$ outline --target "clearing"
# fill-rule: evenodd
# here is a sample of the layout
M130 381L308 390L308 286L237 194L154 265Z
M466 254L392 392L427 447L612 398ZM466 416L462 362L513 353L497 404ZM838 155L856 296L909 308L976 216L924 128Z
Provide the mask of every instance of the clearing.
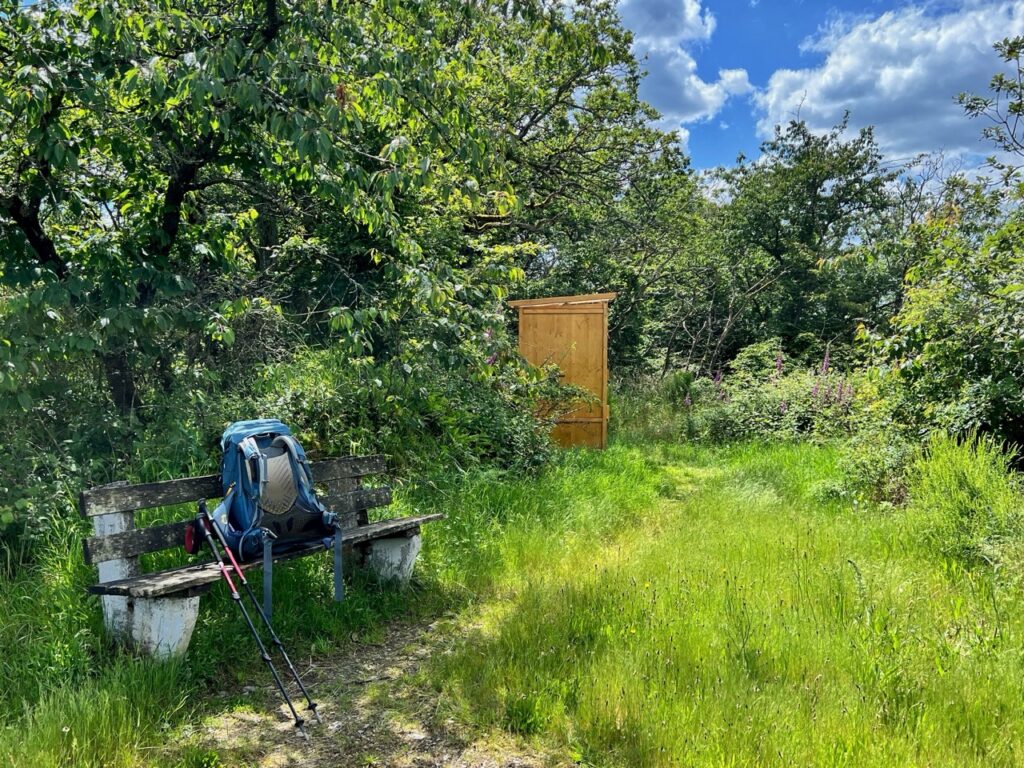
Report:
M311 728L311 746L297 740L268 688L256 688L248 706L210 704L203 726L186 728L157 759L172 765L538 766L571 764L635 766L708 765L1019 765L1024 757L1020 587L1016 572L971 569L930 557L901 513L861 507L841 494L834 452L825 446L746 444L732 447L615 446L604 454L574 455L536 480L481 477L460 485L456 505L451 491L437 490L408 501L419 508L444 507L450 519L428 534L427 559L430 583L464 598L440 621L391 625L374 644L355 644L338 657L316 659L307 673L324 707L325 726Z

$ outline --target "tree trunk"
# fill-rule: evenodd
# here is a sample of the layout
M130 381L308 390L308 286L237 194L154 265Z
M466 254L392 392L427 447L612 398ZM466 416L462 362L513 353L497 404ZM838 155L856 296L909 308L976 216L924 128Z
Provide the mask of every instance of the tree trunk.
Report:
M112 401L121 413L125 415L131 415L141 404L134 374L127 351L122 351L105 353L101 355L105 375Z

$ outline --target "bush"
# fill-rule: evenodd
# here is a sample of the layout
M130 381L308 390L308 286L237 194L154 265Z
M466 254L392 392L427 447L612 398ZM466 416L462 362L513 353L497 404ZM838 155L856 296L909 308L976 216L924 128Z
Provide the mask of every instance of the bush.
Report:
M758 343L741 350L733 362L731 375L707 380L703 390L710 396L695 400L694 432L702 438L719 441L751 438L792 439L804 436L833 437L848 434L851 426L850 418L855 391L854 379L832 369L827 353L817 368L799 368L783 354L781 341L776 339Z
M906 501L909 476L913 463L921 453L921 436L908 428L898 417L898 409L893 400L883 394L888 387L884 379L870 372L861 378L854 399L851 416L851 436L843 447L840 461L844 479L844 492L862 501L890 505L901 505Z
M920 444L907 438L898 429L864 428L856 431L844 446L840 461L844 478L844 491L863 501L891 505L902 505L907 499L908 475L913 462L920 454Z
M914 463L910 474L908 520L929 549L942 556L959 560L967 564L994 563L999 560L1001 548L1020 532L1022 496L1016 483L1009 473L1011 454L991 437L973 435L963 440L943 433L937 433L929 440L926 450Z
M425 360L420 371L408 372L401 365L381 364L368 360L352 360L340 350L307 351L288 363L266 369L255 388L256 413L275 415L295 426L307 450L324 455L384 453L399 470L420 471L452 466L465 468L469 464L488 463L507 468L526 469L542 465L550 454L549 425L535 417L540 398L558 399L558 387L540 373L514 363L497 368L484 378Z
M629 444L637 444L655 442L675 442L690 439L692 430L690 411L685 405L685 393L680 401L679 394L671 377L661 380L655 377L632 377L628 379L613 378L610 382L609 401L611 414L609 428L615 440Z
M848 435L852 427L853 406L858 378L832 370L827 355L815 369L799 369L785 357L778 339L752 345L739 352L728 376L698 377L686 370L673 372L661 380L618 382L613 388L613 424L618 435L627 439L671 441L700 439L721 442L752 438L771 439L793 439L807 436L828 438Z
M688 406L692 404L693 387L696 377L692 371L686 370L679 370L668 375L661 381L661 394L666 402L675 406Z
M976 233L960 215L936 217L915 233L926 250L907 273L905 300L894 318L891 335L874 340L880 370L886 375L890 398L899 406L903 423L925 430L939 429L963 435L973 430L989 433L1009 442L1024 442L1024 368L1021 364L1024 347L1019 330L1024 324L1024 222L1018 205L1006 222L979 242Z

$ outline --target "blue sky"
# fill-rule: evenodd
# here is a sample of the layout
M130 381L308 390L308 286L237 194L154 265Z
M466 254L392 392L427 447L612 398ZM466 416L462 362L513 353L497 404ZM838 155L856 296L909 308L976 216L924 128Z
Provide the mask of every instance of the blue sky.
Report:
M953 97L962 90L984 92L992 75L1001 66L990 46L1005 35L1024 34L1024 0L897 1L885 0L622 0L619 7L625 25L635 33L634 50L649 73L640 94L663 114L662 127L678 130L698 169L733 162L740 151L752 157L773 126L798 114L814 128L823 130L837 123L849 109L853 126L874 125L883 150L893 159L909 158L920 152L943 151L949 159L976 166L991 149L980 137L982 123L966 120Z

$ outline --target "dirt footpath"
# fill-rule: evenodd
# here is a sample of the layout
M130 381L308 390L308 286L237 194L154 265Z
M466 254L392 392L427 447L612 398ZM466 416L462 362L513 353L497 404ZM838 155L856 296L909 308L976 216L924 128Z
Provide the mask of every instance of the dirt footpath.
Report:
M448 621L425 625L395 625L386 629L381 644L358 643L342 655L325 660L296 659L296 665L318 705L324 724L308 723L309 743L304 742L295 731L286 708L271 685L245 688L252 704L206 720L201 729L185 736L205 753L215 752L221 766L252 766L262 768L297 766L324 768L338 766L424 768L428 766L449 766L453 768L538 768L571 764L534 750L505 733L474 739L451 720L442 721L438 713L436 692L415 679L420 667L435 653L444 653L453 628Z

